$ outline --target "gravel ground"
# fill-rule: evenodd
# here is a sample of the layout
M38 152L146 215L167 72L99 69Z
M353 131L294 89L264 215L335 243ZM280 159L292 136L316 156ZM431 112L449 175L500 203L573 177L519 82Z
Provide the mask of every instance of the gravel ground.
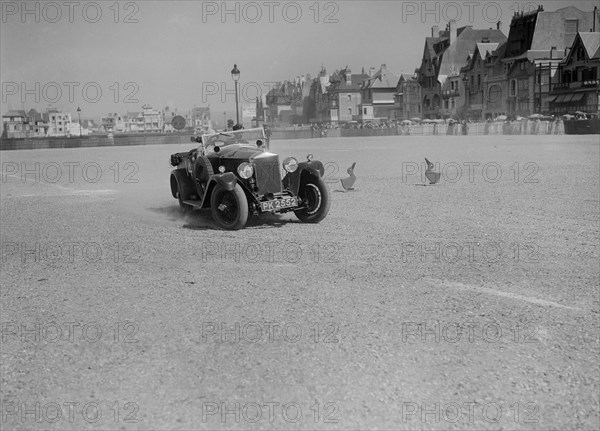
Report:
M291 215L252 219L246 229L233 232L218 230L206 210L183 217L169 191L169 155L191 146L152 146L3 152L1 197L2 283L2 429L398 429L555 430L599 428L599 136L441 137L324 138L274 142L271 148L282 156L313 154L325 163L333 203L328 217L318 225L301 224ZM444 176L438 185L424 185L424 156L435 163ZM339 180L356 160L355 191L343 192Z

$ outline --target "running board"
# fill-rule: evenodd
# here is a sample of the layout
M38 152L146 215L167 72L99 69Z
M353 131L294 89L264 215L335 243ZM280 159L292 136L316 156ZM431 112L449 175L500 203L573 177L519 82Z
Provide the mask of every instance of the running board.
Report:
M184 200L183 203L197 208L201 208L202 206L202 201L198 200Z

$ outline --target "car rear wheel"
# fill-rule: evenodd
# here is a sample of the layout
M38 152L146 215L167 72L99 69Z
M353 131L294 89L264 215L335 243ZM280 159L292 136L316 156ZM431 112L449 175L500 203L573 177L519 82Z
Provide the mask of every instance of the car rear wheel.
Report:
M185 213L191 212L194 208L192 206L184 203L184 195L185 197L183 190L182 185L180 182L178 185L178 200L181 211Z
M245 195L240 185L236 184L234 189L230 191L220 185L216 185L211 196L211 207L213 218L218 225L225 229L232 230L242 229L247 223L249 213L248 208L248 203Z
M184 203L185 200L189 199L191 194L193 194L193 190L190 182L183 170L177 170L173 172L171 180L171 185L174 196L178 199L179 205L183 213L184 212L191 212L193 209L193 207L189 205Z
M303 202L303 208L294 211L299 220L306 223L318 223L326 217L329 211L331 205L329 190L322 178L318 178L314 176L309 176L306 180L302 182L299 191L299 196Z

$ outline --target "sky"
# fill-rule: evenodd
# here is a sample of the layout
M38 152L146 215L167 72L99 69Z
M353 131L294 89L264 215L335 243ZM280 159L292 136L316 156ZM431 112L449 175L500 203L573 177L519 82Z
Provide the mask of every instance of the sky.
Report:
M41 112L52 106L76 116L80 107L82 118L98 119L110 112L140 111L144 103L160 110L169 108L183 114L195 106L209 106L214 120L222 121L223 113L229 118L235 115L235 91L230 72L236 63L240 71L239 100L241 105L252 104L257 96L266 94L276 83L309 73L314 78L324 66L329 73L347 66L355 73L385 64L392 73L413 73L420 63L426 38L435 24L443 29L449 19L456 19L458 26L471 25L475 28L495 28L498 20L506 36L514 11L528 11L542 4L549 11L572 5L590 13L597 2L591 1L345 1L246 1L242 2L196 1L30 1L1 1L0 42L0 70L2 85L2 114L9 109L35 108Z

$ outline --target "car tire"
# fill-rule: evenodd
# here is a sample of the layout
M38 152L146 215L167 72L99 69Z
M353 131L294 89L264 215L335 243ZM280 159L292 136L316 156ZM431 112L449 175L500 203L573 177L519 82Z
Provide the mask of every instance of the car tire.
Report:
M184 203L185 196L184 193L181 183L178 183L178 200L180 208L183 213L188 213L192 212L193 208L192 206Z
M214 221L221 227L228 230L237 230L243 228L246 224L249 216L248 203L247 199L240 185L236 184L234 189L230 191L220 185L216 185L211 194L211 210Z
M323 179L310 175L301 183L299 191L299 196L304 202L309 201L306 207L293 211L298 218L298 219L305 223L318 223L326 217L329 211L331 203L329 190L326 185Z
M188 199L194 193L192 187L191 182L188 178L184 170L175 170L172 175L172 182L172 186L175 193L175 196L178 200L181 211L185 213L193 211L193 207L183 202Z
M196 159L195 165L195 184L196 190L198 194L199 199L202 200L204 196L210 177L215 174L209 159L205 156L201 156Z

